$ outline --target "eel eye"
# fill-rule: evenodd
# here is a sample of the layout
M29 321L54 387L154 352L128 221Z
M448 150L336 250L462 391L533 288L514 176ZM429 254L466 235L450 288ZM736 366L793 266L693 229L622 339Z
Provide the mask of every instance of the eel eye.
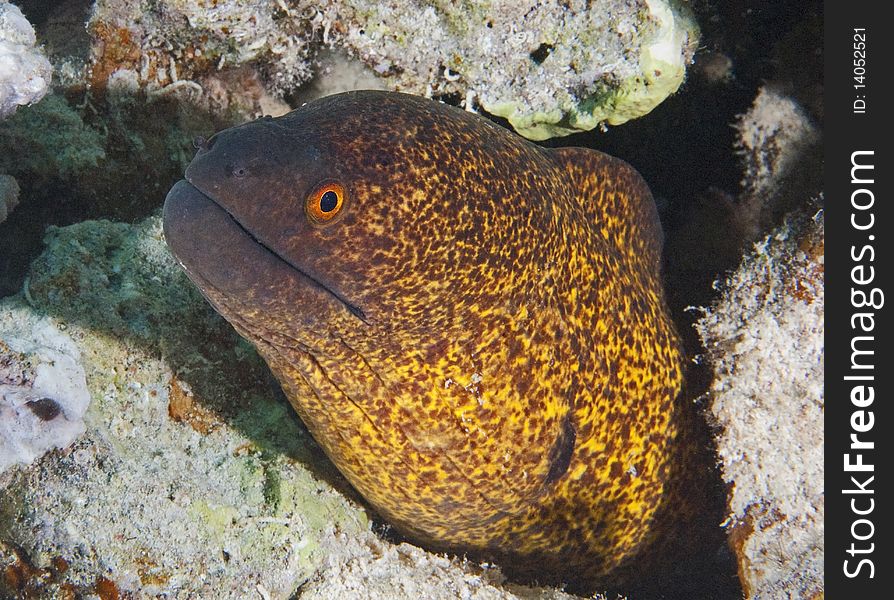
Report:
M337 183L330 182L317 187L308 197L306 203L306 212L311 221L317 224L324 224L329 222L337 216L341 211L344 203L345 193L343 186Z

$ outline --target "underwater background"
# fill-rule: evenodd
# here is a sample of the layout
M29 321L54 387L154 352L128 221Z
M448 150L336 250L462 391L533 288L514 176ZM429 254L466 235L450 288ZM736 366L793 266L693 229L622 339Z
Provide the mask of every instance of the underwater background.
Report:
M664 228L664 287L690 363L685 392L704 419L704 450L717 456L711 494L719 541L687 585L662 591L665 598L821 597L823 588L823 392L822 3L813 2L526 1L522 2L217 0L0 0L0 598L571 598L564 590L507 580L497 567L431 553L401 539L365 505L307 432L255 350L211 309L171 256L161 231L161 204L194 154L193 139L266 114L281 115L313 98L351 89L387 89L423 95L471 110L546 147L584 146L622 158L636 168L652 189Z

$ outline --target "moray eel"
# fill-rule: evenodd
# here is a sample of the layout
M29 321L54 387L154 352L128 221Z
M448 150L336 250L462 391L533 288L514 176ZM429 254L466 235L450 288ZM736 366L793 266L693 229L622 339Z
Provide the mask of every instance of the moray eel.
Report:
M665 516L680 511L681 432L681 349L665 304L660 277L661 229L652 197L642 178L626 163L594 150L575 148L543 149L476 115L437 102L398 93L360 91L325 97L278 118L263 118L199 141L197 154L164 203L164 232L171 251L208 300L262 355L315 439L356 489L398 532L427 547L498 561L513 573L542 581L621 586L670 533Z

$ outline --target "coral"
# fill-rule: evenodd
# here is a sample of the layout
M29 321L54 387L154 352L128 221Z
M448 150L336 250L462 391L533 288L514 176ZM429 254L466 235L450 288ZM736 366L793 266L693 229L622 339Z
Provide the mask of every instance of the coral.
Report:
M711 213L728 212L733 226L719 229L729 237L725 254L747 244L748 250L735 271L715 286L721 292L695 325L714 375L708 395L723 479L729 483L727 528L729 543L738 560L739 577L747 597L811 597L823 590L823 392L824 234L821 201L811 200L819 195L822 171L820 133L795 100L775 88L761 87L751 107L736 123L737 145L743 171L739 196L720 205L706 205L700 223L692 222L691 228L704 227ZM705 245L706 235L692 241Z
M739 201L742 206L741 216L750 242L777 224L779 218L797 206L804 198L821 189L822 157L819 131L800 105L791 97L770 86L764 86L759 90L750 110L740 116L736 124L738 135L738 150L743 162L742 192Z
M724 479L730 483L729 516L730 541L739 559L740 578L748 597L812 597L823 590L823 492L823 227L821 212L813 219L790 219L783 227L761 241L722 285L723 294L696 324L715 372L710 411L719 429L717 441Z
M0 597L305 597L311 598L420 597L561 597L557 590L523 591L499 582L499 573L373 538L346 487L283 402L253 350L212 313L171 262L153 219L136 227L103 221L50 230L46 251L18 296L0 301L0 327L5 331L40 321L74 342L92 399L84 419L86 431L69 446L0 473ZM608 109L626 74L642 71L641 40L657 35L655 23L644 0L631 0L624 18L614 2L590 3L592 13L580 14L584 2L520 2L374 2L370 0L98 0L88 32L82 24L94 0L24 1L51 14L34 19L42 49L32 41L16 46L31 56L48 55L57 93L0 121L0 173L8 213L16 180L22 203L0 227L0 296L18 290L48 222L61 223L101 215L135 223L156 206L191 154L189 140L260 112L276 114L303 100L311 70L327 80L328 49L366 64L362 86L385 86L499 111L546 121L546 130L568 127L586 97ZM778 226L783 214L817 196L822 102L821 4L787 2L750 12L716 3L695 3L706 34L703 73L667 104L664 116L577 142L618 144L688 228L668 235L670 260L689 260L678 279L681 305L692 304L693 277L702 276L707 290L717 273L741 261L743 241L750 251L700 325L717 375L711 398L730 495L730 538L750 597L804 596L820 588L823 504L815 495L822 475L810 458L823 441L790 427L793 412L814 424L822 405L815 362L789 374L780 367L814 356L821 329L822 238L804 234L805 221ZM0 0L0 72L12 75L21 91L25 69L9 67L7 25L15 6ZM573 36L585 40L586 19L616 22L622 31L572 47ZM7 346L5 382L28 375L27 356ZM696 41L669 45L673 72L687 61ZM732 154L722 147L727 133L740 139L741 190ZM291 66L270 50L285 43L298 48ZM201 120L181 113L193 101L214 114ZM764 85L752 108L739 118L744 95ZM678 198L700 197L701 209L677 210ZM557 32L546 29L548 13L562 15ZM803 340L809 351L785 346L785 336ZM11 99L0 76L0 105ZM762 356L766 371L752 370ZM52 415L51 403L34 405ZM778 476L791 467L793 481ZM661 178L687 183L668 187ZM197 30L184 15L196 14Z
M26 318L0 327L0 473L15 463L29 463L49 449L66 447L85 430L83 418L90 400L83 369L79 363L79 352L73 341L46 317L40 318Z
M596 7L584 2L526 2L409 2L396 5L348 1L339 11L335 38L384 76L394 89L424 95L460 94L469 109L474 101L493 114L505 117L520 134L538 140L590 129L602 123L619 124L647 113L679 86L698 37L695 23L660 0L636 2L602 2Z
M330 554L319 572L301 588L301 600L325 600L336 598L343 600L363 600L369 598L387 598L391 600L415 600L419 598L430 600L452 600L460 597L475 600L571 600L579 598L553 588L530 588L518 585L506 585L498 569L471 565L429 553L409 544L389 544L368 533L361 536L340 535ZM602 595L592 595L590 600L606 600Z
M123 89L123 81L102 99L80 91L51 94L38 104L22 109L0 123L0 170L15 177L21 189L19 196L27 205L27 211L21 207L0 225L0 296L14 293L19 289L29 263L40 251L44 230L48 224L66 224L85 219L105 217L134 222L143 218L160 205L170 182L180 178L193 153L192 139L244 120L246 116L226 111L211 113L169 98L148 99L143 93L132 95ZM244 77L220 83L223 96L231 89L248 96Z
M101 100L84 97L70 99L54 92L37 105L19 111L0 123L0 148L17 150L13 152L0 151L0 171L16 176L22 188L22 193L33 207L43 201L57 206L66 201L69 213L77 212L81 218L106 215L128 220L145 217L164 198L160 182L172 180L180 175L194 152L190 141L198 134L208 135L218 128L244 120L244 116L225 112L211 115L190 105L160 99L152 101L129 93L124 80L113 79L107 96ZM225 82L247 94L242 78Z
M704 290L704 298L687 298L686 303L708 303L714 292L711 285L718 275L735 268L751 245L779 226L787 215L794 211L803 210L806 202L821 195L823 180L823 157L820 131L795 100L774 87L766 85L759 89L748 111L736 117L733 146L739 169L739 188L734 195L715 187L708 188L688 208L682 221L667 239L668 250L665 254L669 270L680 280L676 287L691 286L693 281L699 282L695 287Z
M4 0L0 0L0 120L15 112L17 107L37 102L47 93L52 75L52 67L40 49L36 47L36 37L33 29L18 7Z
M93 46L89 81L96 89L104 89L114 75L125 69L141 88L156 94L182 93L197 100L205 93L205 79L234 66L255 65L270 90L280 95L292 93L311 77L311 60L320 47L338 48L360 58L393 89L428 96L458 95L470 110L477 105L508 120L519 133L535 140L591 129L602 123L619 124L648 112L679 87L697 41L697 27L690 18L664 0L608 1L590 9L588 2L478 1L460 3L418 0L386 4L364 0L330 0L318 3L280 0L98 0L90 24Z
M0 124L0 147L18 149L15 153L0 153L0 169L15 175L30 174L43 178L58 177L65 179L74 177L77 173L96 167L105 156L106 134L85 124L80 115L62 96L51 94L40 104L18 113Z
M125 71L132 73L140 87L154 94L189 93L200 95L204 92L201 78L225 69L250 64L262 65L271 89L290 90L311 77L309 63L316 11L312 3L262 0L97 0L88 28L93 40L89 80L94 87L102 90L113 74Z
M337 493L321 476L343 485L277 392L259 358L203 301L169 256L157 217L137 227L98 220L48 231L46 252L34 263L22 295L0 302L0 331L27 324L43 312L77 344L92 401L84 418L87 431L65 452L46 457L29 469L14 468L0 497L0 540L22 550L35 569L48 569L59 556L69 565L60 580L84 592L103 576L124 592L169 593L189 597L245 598L260 586L276 598L288 597L325 555L319 544L330 527L353 533L367 528L366 514Z
M0 223L2 223L13 209L17 206L19 199L20 188L17 182L13 176L6 174L0 173Z
M300 105L311 100L338 93L355 90L368 90L385 89L385 82L377 77L376 73L356 58L351 57L342 52L323 49L316 57L314 61L315 77L305 85L298 89L293 98L295 104Z

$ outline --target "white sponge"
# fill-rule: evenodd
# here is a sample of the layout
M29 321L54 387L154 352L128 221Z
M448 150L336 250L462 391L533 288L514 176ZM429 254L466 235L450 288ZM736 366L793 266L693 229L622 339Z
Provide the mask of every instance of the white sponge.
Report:
M32 330L25 332L0 332L0 472L17 463L30 463L50 449L68 447L85 429L83 418L90 401L85 374L80 362L80 353L72 340L47 318L43 317L36 323L26 324Z
M32 104L40 100L48 91L52 74L52 66L37 46L34 29L18 8L4 0L0 0L0 120L14 113L18 106Z

